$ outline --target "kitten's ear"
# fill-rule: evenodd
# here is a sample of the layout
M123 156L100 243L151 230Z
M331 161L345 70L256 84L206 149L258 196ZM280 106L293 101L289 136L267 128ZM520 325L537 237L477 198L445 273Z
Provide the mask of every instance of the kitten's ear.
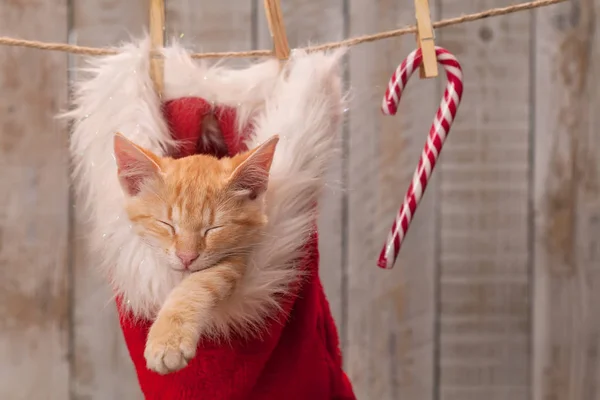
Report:
M126 138L121 133L116 133L114 137L114 153L117 164L119 181L125 193L130 196L134 196L138 194L141 188L142 183L147 179L158 175L161 171L160 164L160 158L155 155L151 152L138 146Z
M275 135L259 146L251 151L244 161L235 169L230 178L230 187L235 191L247 194L252 200L264 192L267 188L270 169L277 144L279 140L279 136Z

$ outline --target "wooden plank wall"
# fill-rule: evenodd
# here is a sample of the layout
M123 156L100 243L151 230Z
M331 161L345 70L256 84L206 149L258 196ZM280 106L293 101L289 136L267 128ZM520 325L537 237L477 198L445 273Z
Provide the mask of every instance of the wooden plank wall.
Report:
M95 260L88 252L84 219L75 203L74 216L72 253L73 267L73 306L72 325L73 343L71 389L71 398L79 400L96 399L143 399L136 381L136 375L120 330L116 309L110 290L94 268ZM129 39L131 35L140 35L147 24L146 0L129 1L125 3L111 0L80 0L71 4L71 16L69 38L71 42L88 46L101 46L114 45ZM74 80L77 76L77 68L85 65L82 57L71 56L69 77Z
M69 398L69 323L71 283L68 272L69 227L68 152L67 148L68 132L65 125L55 120L53 115L67 104L67 58L66 54L45 52L21 48L3 48L0 52L0 272L0 351L3 360L0 369L0 398L21 400L45 398L49 392L58 398ZM67 29L67 0L41 0L34 3L22 1L0 2L0 31L16 36L44 38L54 41L64 42ZM52 23L31 23L40 20L48 20Z
M440 44L451 50L462 63L465 77L464 100L442 157L440 166L439 223L440 311L439 317L440 357L440 398L447 400L477 400L528 399L530 390L530 364L531 357L529 335L531 254L530 239L530 157L531 151L530 126L531 117L530 80L532 13L520 13L505 17L488 19L439 31ZM512 4L513 0L454 0L442 2L442 18Z
M558 6L437 30L437 43L453 52L463 64L466 81L464 99L438 168L416 215L395 270L382 272L374 264L413 171L445 83L443 79L421 81L415 75L395 117L382 117L378 107L392 71L414 47L414 37L408 36L355 47L345 58L345 82L351 93L338 158L331 161L330 184L320 205L321 274L342 339L345 365L359 399L404 400L477 400L482 399L585 400L600 399L600 323L594 312L600 286L600 165L593 151L600 149L597 110L600 105L600 49L596 29L600 0L575 0ZM67 128L52 116L68 107L68 82L76 76L81 57L29 49L0 47L0 274L0 353L5 361L0 369L0 399L142 399L121 333L110 291L94 271L95 260L86 253L85 228L68 192ZM147 0L36 1L14 0L0 3L0 35L100 46L111 45L142 33L147 23ZM242 50L272 47L261 0L167 0L167 34L194 51ZM291 47L396 28L414 21L413 2L354 0L281 0ZM513 0L431 0L432 16L436 19L512 4Z
M600 81L597 76L600 68L600 33L597 28L600 0L582 0L537 12L535 30L536 37L535 48L534 159L535 251L534 288L535 296L533 342L536 357L533 373L533 400L600 399L600 320L596 311L600 298L600 164L596 153L600 148L599 114L600 100Z
M433 399L434 370L433 365L434 353L435 211L436 183L432 181L429 194L420 206L419 216L414 221L395 269L383 272L376 265L378 256L413 173L438 103L437 84L435 80L418 82L416 77L401 102L399 116L382 118L380 110L381 100L393 71L415 46L415 37L404 37L353 48L349 56L349 78L352 92L348 122L347 149L347 238L346 259L348 294L345 351L346 367L359 399ZM415 11L397 1L350 0L349 5L349 35L354 36L393 28L401 21L413 21Z

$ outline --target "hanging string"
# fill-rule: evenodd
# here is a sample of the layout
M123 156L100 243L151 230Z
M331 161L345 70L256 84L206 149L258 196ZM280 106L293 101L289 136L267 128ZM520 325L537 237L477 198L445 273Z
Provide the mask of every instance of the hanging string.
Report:
M559 3L567 0L538 0L500 8L489 9L485 11L442 20L433 23L433 28L441 28L512 13L529 10ZM75 45L18 39L10 37L0 36L0 45L33 48L45 50L58 51L85 55L100 56L117 54L119 50L112 48L102 48L79 46ZM347 47L413 33L417 31L415 24L404 28L386 31L369 35L365 35L347 39L341 41L306 47L301 49L309 52L313 52L333 49L341 47ZM191 57L196 59L207 58L234 58L257 57L271 57L274 53L270 50L253 50L241 52L226 52L192 53Z

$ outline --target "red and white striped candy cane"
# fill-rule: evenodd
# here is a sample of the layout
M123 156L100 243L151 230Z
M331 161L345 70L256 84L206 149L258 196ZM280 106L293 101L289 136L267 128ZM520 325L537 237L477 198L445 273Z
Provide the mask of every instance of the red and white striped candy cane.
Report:
M440 47L436 47L437 60L445 69L447 77L447 85L443 98L436 114L420 159L402 204L394 221L386 243L380 254L377 266L387 269L392 268L397 258L403 240L410 225L413 216L426 188L429 179L456 114L463 93L463 78L461 66L456 58L448 51ZM419 68L422 62L422 56L421 49L417 49L406 58L394 73L390 81L383 100L382 107L383 114L395 115L401 95L412 73Z

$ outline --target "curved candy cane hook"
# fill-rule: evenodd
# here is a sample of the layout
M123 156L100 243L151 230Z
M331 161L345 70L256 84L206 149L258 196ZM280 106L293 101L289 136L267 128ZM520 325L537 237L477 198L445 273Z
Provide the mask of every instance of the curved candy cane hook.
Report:
M457 59L448 51L440 47L436 47L437 60L445 69L447 77L447 84L443 98L436 114L420 159L402 204L394 221L386 243L381 252L378 262L380 268L391 269L396 261L402 242L410 225L412 218L421 199L447 136L461 100L463 89L463 76L461 67ZM382 110L385 115L395 115L403 91L411 75L422 64L422 56L421 49L416 49L406 58L394 73L391 78L382 103Z

